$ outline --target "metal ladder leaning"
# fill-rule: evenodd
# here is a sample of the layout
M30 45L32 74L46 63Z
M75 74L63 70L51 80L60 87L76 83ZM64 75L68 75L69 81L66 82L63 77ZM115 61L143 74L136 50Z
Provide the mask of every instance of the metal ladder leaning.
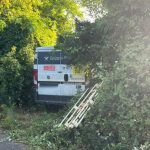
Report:
M97 88L103 84L101 83L100 85L96 84L90 89L87 89L80 98L75 104L72 108L64 118L59 125L59 128L63 123L67 128L71 128L78 127L78 126L84 118L88 111L90 110L91 106L92 105L93 105L96 99L95 98L97 95Z

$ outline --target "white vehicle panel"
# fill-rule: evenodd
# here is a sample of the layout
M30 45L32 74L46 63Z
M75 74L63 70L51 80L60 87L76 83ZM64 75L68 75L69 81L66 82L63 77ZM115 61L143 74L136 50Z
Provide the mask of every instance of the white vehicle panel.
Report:
M38 90L38 94L45 95L52 95L65 96L63 95L68 96L72 96L76 95L80 90L80 92L85 90L85 86L84 85L80 85L82 87L79 89L76 87L79 85L74 84L58 84L58 86L54 87L39 87Z
M47 65L38 65L38 81L55 81L64 82L64 75L67 74L68 76L68 82L85 82L85 80L84 73L80 74L74 74L70 66L69 68L67 65L51 65L45 64ZM44 67L49 67L47 66L51 67L55 67L55 70L49 71L51 70L45 70Z
M60 71L61 73L60 66L61 65L51 65L47 64L45 65L38 65L38 81L57 81L61 82L65 80L64 79L62 75L59 74L61 74ZM46 70L44 68L46 67L53 67L56 69L51 71L50 70Z
M56 95L60 96L60 86L55 86L57 87L39 87L38 90L38 94L43 95Z
M74 96L75 95L80 91L80 92L85 90L84 87L86 86L82 85L81 84L81 89L79 90L80 89L78 89L76 84L61 84L60 87L61 87L60 94L62 97L63 95L70 96Z

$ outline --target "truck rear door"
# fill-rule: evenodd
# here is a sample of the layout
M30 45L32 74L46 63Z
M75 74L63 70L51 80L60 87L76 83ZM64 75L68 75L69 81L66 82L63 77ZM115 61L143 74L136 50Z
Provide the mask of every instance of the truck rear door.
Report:
M60 89L59 85L62 80L60 73L61 73L60 60L61 52L59 51L47 51L43 52L38 52L38 85L38 94L43 95L60 95Z

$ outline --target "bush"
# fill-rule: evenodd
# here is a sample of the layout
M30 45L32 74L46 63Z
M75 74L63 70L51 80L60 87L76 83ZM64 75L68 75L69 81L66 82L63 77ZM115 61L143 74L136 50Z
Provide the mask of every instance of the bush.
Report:
M16 59L14 55L15 55L14 52L11 52L1 58L0 59L1 64L0 69L0 84L1 82L0 90L1 102L5 103L6 104L10 105L14 103L18 105L19 105L20 101L21 101L20 97L22 88L23 79L21 75L21 66L17 59Z
M33 96L33 77L32 73L33 63L34 54L33 51L33 47L32 45L28 45L20 50L20 51L16 53L16 47L12 47L12 51L5 55L0 58L1 63L0 72L1 76L0 77L0 81L2 86L0 88L1 88L0 92L1 102L9 105L14 104L20 106L25 106L30 105L32 104Z
M34 94L33 89L33 68L34 52L33 50L34 48L32 44L30 44L20 50L17 55L17 58L21 66L21 72L20 76L23 78L22 87L20 98L21 100L20 104L23 106L31 106L33 103L33 92Z
M99 91L98 101L97 103L89 114L88 118L85 121L81 130L82 142L86 145L87 149L91 149L98 150L100 146L102 149L115 150L125 150L134 149L135 147L140 148L147 143L149 144L150 131L149 133L150 119L149 115L150 113L150 100L149 102L150 92L149 88L150 86L150 78L149 76L150 72L149 47L145 47L142 40L137 39L139 40L129 43L126 46L122 51L122 57L121 61L116 64L112 72L107 73L106 77L103 77L104 83L102 87ZM128 52L130 52L128 56Z

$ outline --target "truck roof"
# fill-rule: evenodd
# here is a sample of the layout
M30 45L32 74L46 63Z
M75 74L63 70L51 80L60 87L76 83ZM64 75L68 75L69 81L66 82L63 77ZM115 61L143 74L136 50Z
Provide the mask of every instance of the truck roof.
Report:
M54 50L54 46L47 46L43 47L38 47L36 48L36 52L49 51L50 51Z

